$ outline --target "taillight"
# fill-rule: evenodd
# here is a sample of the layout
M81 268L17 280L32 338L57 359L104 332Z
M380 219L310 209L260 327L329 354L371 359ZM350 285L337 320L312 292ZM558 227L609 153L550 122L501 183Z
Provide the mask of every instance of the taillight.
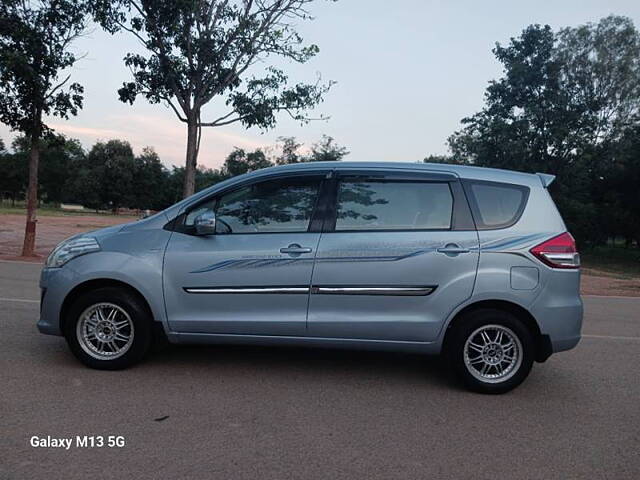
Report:
M574 269L580 267L580 257L577 251L575 241L569 232L565 232L542 243L532 248L530 251L534 256L547 265L553 268Z

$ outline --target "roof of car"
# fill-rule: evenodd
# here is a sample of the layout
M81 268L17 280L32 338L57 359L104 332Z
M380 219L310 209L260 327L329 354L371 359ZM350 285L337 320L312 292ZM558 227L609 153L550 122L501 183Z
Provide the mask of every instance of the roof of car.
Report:
M353 161L337 161L333 162L308 162L271 167L253 172L256 174L279 171L292 171L326 169L342 170L347 169L370 170L411 170L428 171L453 174L461 178L511 183L532 186L541 186L541 179L539 174L535 174L499 169L473 166L438 163L383 162Z

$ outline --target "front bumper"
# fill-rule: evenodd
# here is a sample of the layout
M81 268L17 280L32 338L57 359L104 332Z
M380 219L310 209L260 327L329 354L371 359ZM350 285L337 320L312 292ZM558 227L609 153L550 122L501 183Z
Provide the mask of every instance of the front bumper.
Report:
M45 318L40 317L37 323L37 327L39 332L44 334L61 336L62 334L60 330L59 326L52 323Z
M68 267L60 268L43 268L41 273L39 285L41 289L40 314L37 324L38 331L45 334L61 336L63 334L60 328L60 317L63 301L70 289L69 286L72 285L71 274L72 273Z

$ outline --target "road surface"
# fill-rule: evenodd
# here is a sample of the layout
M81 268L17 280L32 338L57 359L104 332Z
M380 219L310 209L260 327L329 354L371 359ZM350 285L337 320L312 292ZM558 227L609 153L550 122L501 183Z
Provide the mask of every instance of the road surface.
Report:
M0 479L60 478L77 479L95 478L320 479L415 479L454 478L493 479L640 478L640 299L586 297L585 337L575 350L552 356L545 364L536 364L528 380L516 390L504 396L486 396L466 392L453 383L438 360L413 355L276 348L218 347L176 347L155 355L138 367L119 372L92 371L79 364L70 354L63 339L36 333L39 265L0 262L0 352L2 377L0 387ZM83 447L59 448L31 447L31 439L105 437L111 435L124 438L124 447Z

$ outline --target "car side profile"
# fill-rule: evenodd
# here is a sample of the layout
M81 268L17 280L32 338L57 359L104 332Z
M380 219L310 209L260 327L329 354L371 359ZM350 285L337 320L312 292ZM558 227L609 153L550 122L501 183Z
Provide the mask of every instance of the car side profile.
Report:
M583 311L579 290L579 254L547 190L554 177L475 167L439 164L320 162L273 167L235 177L210 187L146 219L71 237L54 248L41 273L41 306L38 327L42 333L65 336L74 355L87 366L100 369L121 369L142 360L153 342L165 338L172 343L295 345L390 350L444 355L460 379L473 391L501 394L519 385L527 376L534 361L543 362L553 353L571 349L579 343Z

